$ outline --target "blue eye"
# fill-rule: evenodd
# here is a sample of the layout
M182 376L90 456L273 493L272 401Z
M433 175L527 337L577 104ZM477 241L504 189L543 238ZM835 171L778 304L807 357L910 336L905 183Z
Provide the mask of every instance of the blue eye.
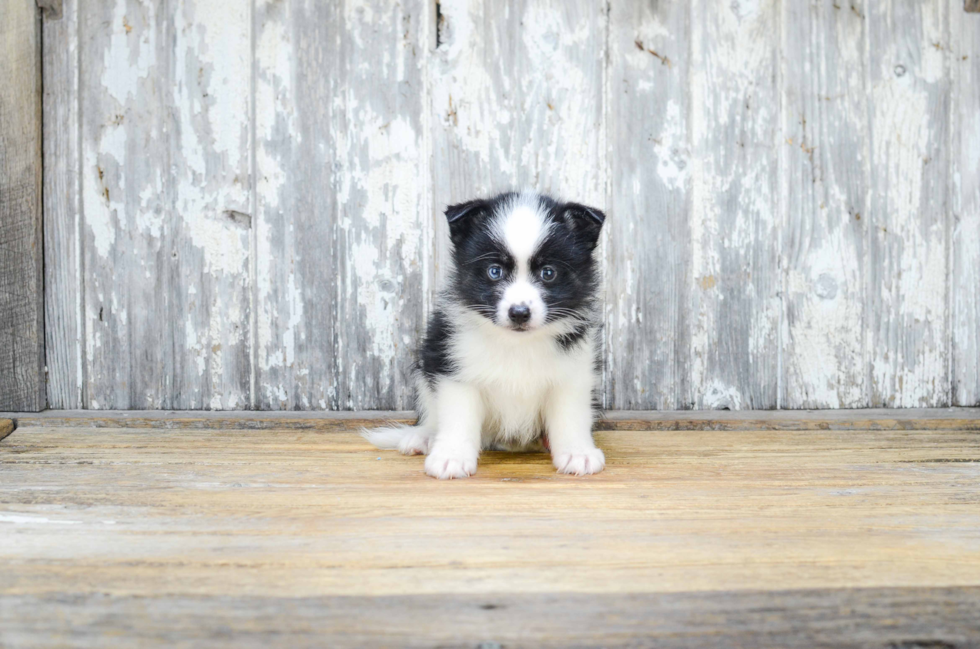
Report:
M487 272L490 279L496 281L501 279L504 275L503 268L499 265L496 264L489 266Z
M540 272L540 276L544 282L550 282L554 280L557 275L557 271L551 266L544 266Z

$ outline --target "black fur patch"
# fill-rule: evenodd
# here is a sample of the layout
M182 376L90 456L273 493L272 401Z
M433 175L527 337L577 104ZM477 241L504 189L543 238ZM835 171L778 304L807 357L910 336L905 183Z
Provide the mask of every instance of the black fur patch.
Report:
M584 324L578 326L570 332L557 337L557 342L564 351L568 351L574 347L585 338L588 332L588 327Z
M596 304L599 276L593 254L601 224L597 228L589 217L589 224L583 224L578 208L572 209L563 204L555 204L550 208L548 219L552 225L548 235L530 261L532 277L536 278L544 266L553 266L557 271L557 277L551 282L535 281L548 309L547 322L553 322L562 318L589 319Z
M444 313L437 309L432 314L428 322L426 335L420 350L418 366L420 370L430 384L439 376L447 376L453 374L456 370L450 351L451 343L454 332L452 324Z

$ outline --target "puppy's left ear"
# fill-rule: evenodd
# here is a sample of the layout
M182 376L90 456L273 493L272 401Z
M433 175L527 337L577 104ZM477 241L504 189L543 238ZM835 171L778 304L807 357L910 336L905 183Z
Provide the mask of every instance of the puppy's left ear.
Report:
M566 203L564 207L564 218L575 233L590 245L593 250L596 246L601 229L606 217L604 213L597 209L577 203Z
M457 247L470 234L474 227L486 210L487 202L480 199L448 206L445 213L449 226L451 242Z

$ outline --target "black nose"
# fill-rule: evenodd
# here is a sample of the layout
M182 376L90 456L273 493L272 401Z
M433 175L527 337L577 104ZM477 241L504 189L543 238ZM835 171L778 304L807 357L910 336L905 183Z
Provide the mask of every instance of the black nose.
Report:
M519 325L524 324L529 321L531 314L530 308L522 304L514 305L509 308L508 315L510 320L514 323Z

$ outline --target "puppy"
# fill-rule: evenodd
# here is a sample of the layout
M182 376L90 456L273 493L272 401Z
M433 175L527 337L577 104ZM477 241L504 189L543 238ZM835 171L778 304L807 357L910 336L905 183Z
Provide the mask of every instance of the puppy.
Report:
M414 374L418 417L416 426L364 431L365 437L379 448L396 448L405 454L426 454L425 473L441 480L473 476L481 449L521 449L541 440L559 472L578 475L594 474L604 469L604 453L594 445L591 430L596 411L592 401L598 378L599 272L593 255L605 217L600 210L531 193L509 193L450 206L447 211L454 265L449 282L431 315Z

